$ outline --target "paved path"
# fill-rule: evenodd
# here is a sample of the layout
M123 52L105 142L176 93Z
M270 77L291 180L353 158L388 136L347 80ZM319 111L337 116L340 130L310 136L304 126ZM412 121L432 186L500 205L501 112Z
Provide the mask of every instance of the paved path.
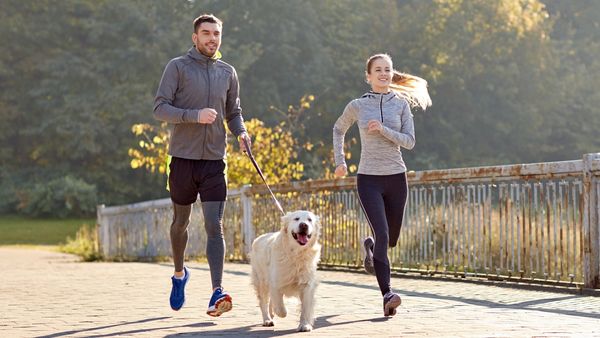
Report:
M374 277L363 274L326 271L317 271L321 281L317 294L315 330L309 333L297 333L297 301L287 300L289 315L284 319L276 319L275 328L262 327L260 314L249 279L249 264L225 264L226 289L234 296L234 310L217 319L205 315L210 290L208 269L204 263L190 263L192 273L187 292L187 304L180 312L173 312L168 305L171 265L156 263L79 263L73 256L47 251L0 247L0 337L103 337L242 336L261 337L284 336L339 337L541 337L600 337L600 297L526 290L467 283L434 280L394 278L392 284L398 287L403 299L403 304L394 318L384 320L381 301Z

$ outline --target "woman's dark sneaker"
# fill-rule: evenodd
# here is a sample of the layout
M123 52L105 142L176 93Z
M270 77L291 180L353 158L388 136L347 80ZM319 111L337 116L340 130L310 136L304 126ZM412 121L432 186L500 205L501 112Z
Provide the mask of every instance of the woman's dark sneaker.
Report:
M370 236L366 238L365 239L363 243L363 248L365 252L364 265L364 270L370 274L375 275L375 271L373 257L373 255L374 239Z
M384 317L393 316L396 314L396 308L401 305L401 299L399 295L390 291L385 294L383 301L384 313Z

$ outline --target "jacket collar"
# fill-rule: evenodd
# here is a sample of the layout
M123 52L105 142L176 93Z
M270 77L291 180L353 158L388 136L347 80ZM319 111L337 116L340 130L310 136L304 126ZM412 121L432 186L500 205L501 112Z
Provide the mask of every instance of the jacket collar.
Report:
M383 95L383 99L386 101L388 101L397 95L392 91L389 92L384 94L378 93L371 91L369 91L361 96L361 98L376 99L380 99Z
M198 51L195 46L193 46L188 50L187 54L189 57L200 62L204 63L208 63L209 61L214 62L221 58L221 54L218 50L214 57L209 57L199 52Z

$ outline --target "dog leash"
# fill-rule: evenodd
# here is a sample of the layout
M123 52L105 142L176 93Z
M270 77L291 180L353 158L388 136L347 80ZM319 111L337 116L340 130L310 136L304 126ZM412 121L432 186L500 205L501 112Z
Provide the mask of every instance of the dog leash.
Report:
M285 213L281 205L275 196L268 184L262 172L253 156L251 151L244 139L243 142L246 154L250 159L267 188L276 204L276 205L283 215L285 215Z

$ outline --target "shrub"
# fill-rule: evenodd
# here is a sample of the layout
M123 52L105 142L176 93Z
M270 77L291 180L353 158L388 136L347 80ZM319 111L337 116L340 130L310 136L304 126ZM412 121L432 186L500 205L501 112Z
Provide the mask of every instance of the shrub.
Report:
M98 248L98 242L97 229L96 227L92 227L86 224L81 227L76 234L75 239L67 236L67 244L60 246L59 250L62 252L78 255L85 261L95 261L103 259Z
M22 213L30 216L39 217L53 216L62 218L71 217L88 217L94 214L96 207L96 187L70 175L52 180L45 184L37 183L21 197L20 209Z

